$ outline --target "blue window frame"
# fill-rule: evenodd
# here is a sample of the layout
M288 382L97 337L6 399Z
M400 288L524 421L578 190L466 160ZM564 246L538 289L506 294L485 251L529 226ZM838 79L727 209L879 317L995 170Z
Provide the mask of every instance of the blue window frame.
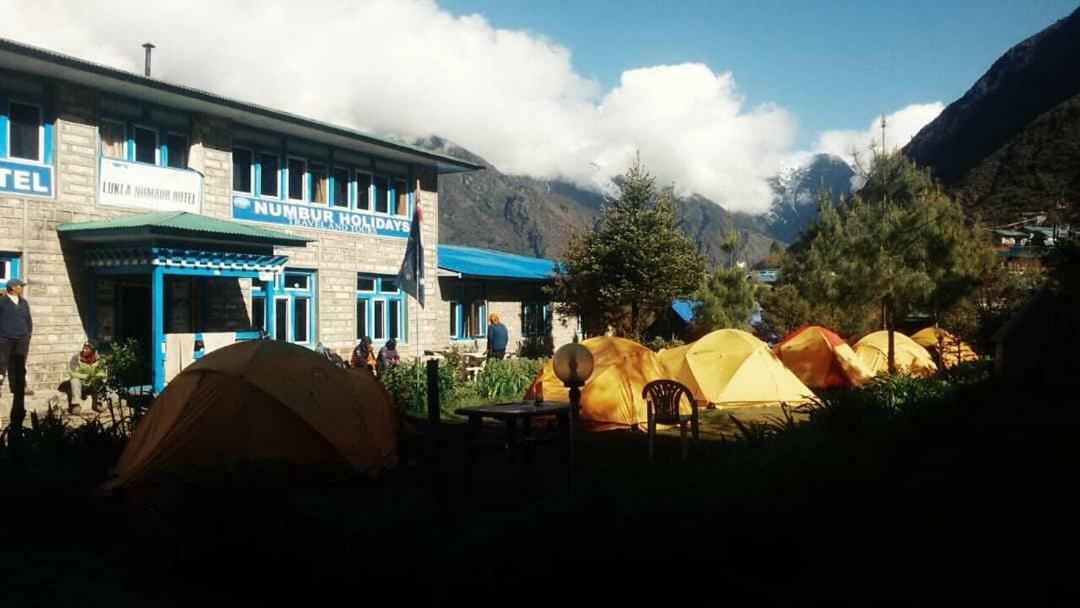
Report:
M50 107L50 98L47 87L40 82L27 80L11 90L0 88L0 159L10 159L14 161L45 165L53 164L54 130L54 120Z
M525 337L541 337L546 336L550 333L551 327L551 308L549 304L544 302L522 302L522 335Z
M273 281L252 280L252 326L254 330L262 330L272 339L287 341L306 346L310 346L316 343L316 271L301 269L286 269L283 273L276 275Z
M102 109L98 120L99 152L102 157L111 158L148 165L186 170L190 147L188 132L192 131L190 117L175 110L163 108L152 104L103 95L98 102Z
M457 340L467 340L483 338L486 336L486 316L487 310L486 301L473 292L468 288L462 288L463 297L450 302L450 338Z
M309 141L300 149L290 150L290 141L271 134L247 128L248 137L235 139L233 143L233 192L266 198L375 213L394 217L411 218L413 196L408 182L402 175L374 172L370 167L359 167L357 162L335 160L334 148L326 148L323 154L315 154Z
M20 277L20 254L11 252L0 252L0 285L3 285L8 279Z
M382 343L389 339L402 340L406 337L406 311L403 294L396 282L396 277L384 275L358 274L356 296L356 335L357 341L366 335L372 338L374 343Z

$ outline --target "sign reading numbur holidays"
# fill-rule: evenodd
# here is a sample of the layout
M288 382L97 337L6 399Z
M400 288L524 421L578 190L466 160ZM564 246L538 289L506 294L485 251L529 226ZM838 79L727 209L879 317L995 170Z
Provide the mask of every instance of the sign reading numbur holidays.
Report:
M233 195L232 219L280 224L295 227L391 237L407 238L410 226L407 218L388 217L384 215L323 206L266 200L251 197Z
M53 193L52 184L53 168L48 166L9 160L0 160L0 192L21 195L52 197Z
M99 183L98 199L101 204L114 206L135 207L159 211L185 211L199 214L201 209L202 178L197 172L107 159L102 159Z

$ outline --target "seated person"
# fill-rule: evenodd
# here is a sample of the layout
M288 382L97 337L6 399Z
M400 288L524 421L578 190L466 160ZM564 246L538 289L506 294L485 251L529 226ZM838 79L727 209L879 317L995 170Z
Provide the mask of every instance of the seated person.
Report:
M353 351L348 365L352 368L358 368L365 367L374 374L376 369L376 358L371 337L364 335Z
M379 351L376 362L377 372L379 376L383 375L387 369L396 365L400 362L400 358L396 348L396 339L389 339L386 343Z
M84 392L89 389L92 381L103 379L104 371L101 366L101 361L91 343L84 343L79 353L73 356L69 365L70 387L68 408L70 413L77 413L81 407L81 402L85 399ZM91 393L92 409L99 413L104 411L104 405L98 402L95 396ZM77 399L80 403L74 403Z

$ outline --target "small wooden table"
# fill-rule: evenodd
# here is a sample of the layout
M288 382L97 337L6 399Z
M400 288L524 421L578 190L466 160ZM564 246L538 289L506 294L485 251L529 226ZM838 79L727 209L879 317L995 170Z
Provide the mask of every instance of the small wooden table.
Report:
M456 410L457 414L468 418L465 455L465 484L466 492L470 489L476 442L484 417L504 421L506 429L506 445L512 456L518 447L524 446L524 458L526 463L531 462L531 448L533 444L531 421L534 417L553 416L557 419L559 430L559 441L562 445L564 458L567 468L567 483L570 488L573 482L574 457L573 416L575 408L569 402L552 402L517 401L511 402L460 408ZM523 438L520 442L517 437L517 422L520 418L522 422L522 432Z

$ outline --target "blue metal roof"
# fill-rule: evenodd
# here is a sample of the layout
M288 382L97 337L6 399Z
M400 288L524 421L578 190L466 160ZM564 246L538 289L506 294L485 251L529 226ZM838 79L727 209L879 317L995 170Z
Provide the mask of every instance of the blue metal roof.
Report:
M697 302L689 300L674 300L671 305L672 310L686 323L690 323L694 316L694 312L693 307Z
M438 249L438 264L439 268L469 276L534 280L543 280L552 278L556 263L552 260L470 247L439 244Z

